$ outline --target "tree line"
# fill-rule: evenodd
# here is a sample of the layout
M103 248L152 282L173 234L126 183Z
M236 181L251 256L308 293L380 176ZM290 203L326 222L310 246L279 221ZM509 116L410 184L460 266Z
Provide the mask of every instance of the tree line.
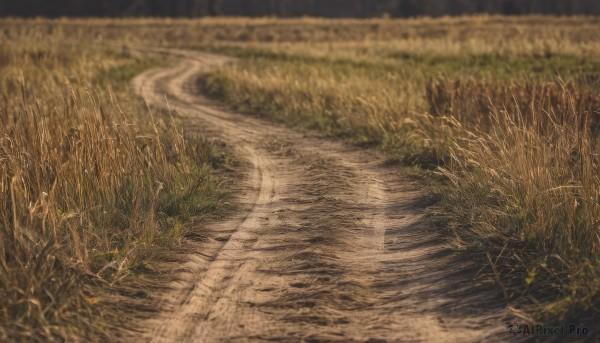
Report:
M290 17L307 16L330 17L375 17L387 15L393 17L436 16L483 13L516 15L533 13L561 15L584 14L600 15L600 1L596 0L97 0L93 1L85 0L0 0L0 16L23 16L27 17L38 16L52 17L69 16L92 16L96 17L111 16L148 16L195 17L225 15L230 16L271 16Z

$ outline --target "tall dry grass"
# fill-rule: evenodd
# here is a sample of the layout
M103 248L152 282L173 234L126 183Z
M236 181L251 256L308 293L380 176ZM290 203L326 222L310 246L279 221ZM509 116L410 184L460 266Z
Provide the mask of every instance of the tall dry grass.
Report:
M540 16L515 18L483 17L397 20L243 19L163 20L0 20L0 81L2 129L11 127L15 134L2 134L2 149L10 149L11 162L0 152L2 178L5 212L2 227L13 235L2 235L2 246L9 254L0 255L2 296L0 337L76 337L83 332L96 332L102 322L80 321L100 314L96 285L118 280L160 240L178 237L168 217L215 204L198 194L215 194L210 182L190 185L188 175L204 180L205 170L196 166L212 159L208 148L189 155L179 134L157 119L148 131L133 119L143 112L137 105L115 100L95 87L117 80L122 84L138 70L131 65L144 62L120 52L123 45L206 49L240 57L239 61L202 78L208 91L238 109L269 115L293 124L318 129L360 144L378 147L396 160L429 168L440 166L447 183L445 206L453 219L448 223L458 235L457 246L465 245L486 256L495 267L506 296L514 301L537 305L556 315L583 309L597 319L599 274L598 243L598 81L600 42L598 17L557 18ZM31 266L38 266L39 278L31 277ZM138 215L155 212L154 219ZM12 216L13 203L20 215Z
M436 82L429 88L429 102L434 113L450 115L456 123L457 129L448 165L440 172L451 181L452 187L446 202L452 211L459 216L457 234L467 241L475 242L488 253L506 274L504 279L507 297L514 298L524 295L538 305L543 304L548 312L561 314L574 309L593 312L599 301L600 259L600 126L600 96L584 87L564 84L520 84L502 85L444 80Z
M116 49L100 47L83 47L72 44L55 45L44 42L45 33L38 40L26 36L16 40L2 40L0 54L0 234L0 341L97 340L110 333L108 319L117 307L108 301L108 296L115 293L118 285L159 251L177 242L183 230L180 223L188 216L209 212L216 206L220 191L212 179L210 166L215 160L210 143L185 139L171 119L163 113L151 113L142 102L128 95L128 79L119 77L137 72L156 63L122 54Z

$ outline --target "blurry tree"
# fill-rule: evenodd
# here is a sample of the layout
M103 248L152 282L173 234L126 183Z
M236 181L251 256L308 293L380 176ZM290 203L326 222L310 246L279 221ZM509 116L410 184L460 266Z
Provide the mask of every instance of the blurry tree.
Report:
M386 13L398 17L454 15L477 13L499 13L515 15L531 13L556 14L591 14L600 15L600 0L94 0L0 0L0 16L46 16L50 17L65 16L152 16L193 17L223 15L252 16L302 16L347 17L367 17L380 16Z
M408 17L422 15L422 11L421 2L418 0L401 0L400 3L400 16L404 17Z
M523 10L521 5L521 1L517 0L504 0L502 4L502 14L510 15L514 15L523 14Z

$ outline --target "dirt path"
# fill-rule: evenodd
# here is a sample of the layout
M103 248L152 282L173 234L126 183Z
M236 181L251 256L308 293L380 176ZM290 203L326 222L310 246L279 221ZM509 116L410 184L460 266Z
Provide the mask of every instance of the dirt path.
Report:
M199 95L196 79L198 74L227 62L227 58L197 52L167 51L180 59L172 68L151 70L134 79L135 90L154 106L168 108L187 118L188 129L210 130L234 148L249 163L237 190L242 207L236 217L207 226L203 239L188 243L193 249L185 264L177 266L178 279L164 294L163 305L156 318L142 323L145 340L159 342L305 341L378 342L430 341L435 342L502 341L511 339L506 328L506 317L499 291L488 285L475 286L473 267L447 249L445 242L428 223L423 212L429 201L415 182L409 180L372 153L349 147L333 141L307 136L263 120L218 109Z

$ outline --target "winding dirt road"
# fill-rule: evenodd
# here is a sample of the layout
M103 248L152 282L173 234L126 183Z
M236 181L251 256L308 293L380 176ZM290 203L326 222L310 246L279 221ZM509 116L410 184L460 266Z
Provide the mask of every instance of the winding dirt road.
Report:
M446 242L427 221L424 211L430 201L417 183L403 176L374 153L346 146L340 143L300 133L264 120L219 109L200 95L196 80L199 74L229 61L226 57L188 51L158 51L178 57L178 62L169 68L146 71L133 81L134 88L150 105L175 111L186 119L188 130L210 131L235 149L237 155L248 161L236 189L242 208L233 218L207 225L201 238L190 242L185 264L174 266L177 278L161 296L163 305L155 318L142 322L143 340L159 342L239 342L253 341L328 342L464 342L510 340L502 297L493 285L479 285L472 279L477 268L448 249Z

